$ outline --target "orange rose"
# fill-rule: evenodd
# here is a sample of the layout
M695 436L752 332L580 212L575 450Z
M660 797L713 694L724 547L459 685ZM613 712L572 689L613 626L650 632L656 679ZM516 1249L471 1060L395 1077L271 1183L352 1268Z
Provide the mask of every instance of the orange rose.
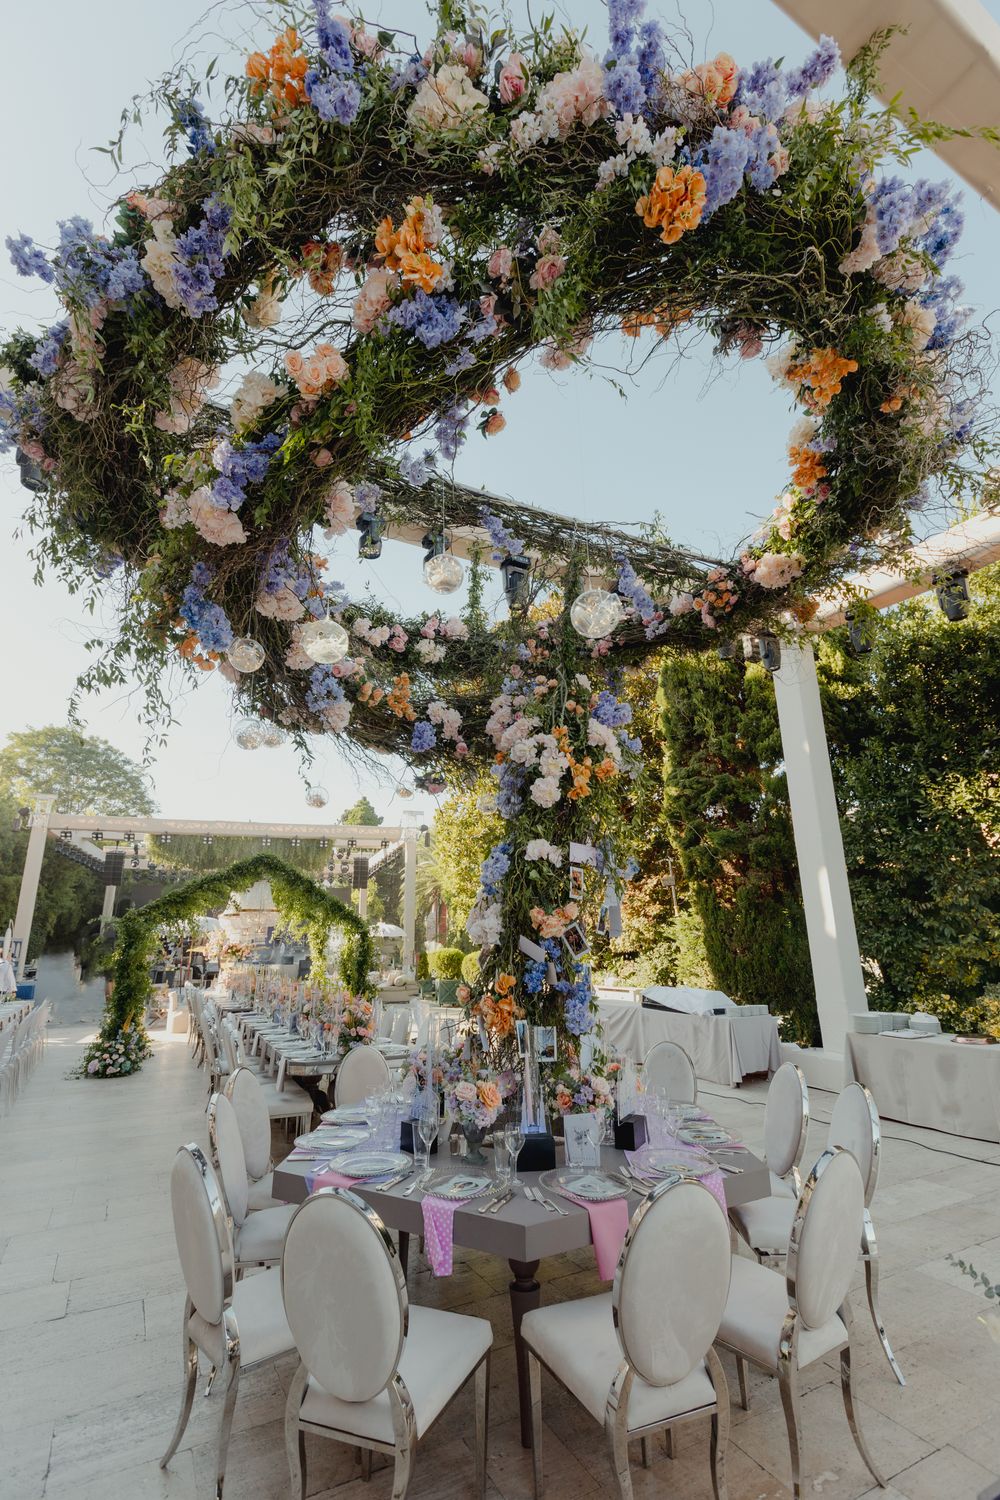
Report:
M508 995L514 988L516 984L516 979L514 975L507 973L501 973L496 982L495 988L500 995Z
M502 1102L502 1096L497 1085L490 1081L477 1083L477 1092L481 1105L485 1108L492 1111L499 1109Z

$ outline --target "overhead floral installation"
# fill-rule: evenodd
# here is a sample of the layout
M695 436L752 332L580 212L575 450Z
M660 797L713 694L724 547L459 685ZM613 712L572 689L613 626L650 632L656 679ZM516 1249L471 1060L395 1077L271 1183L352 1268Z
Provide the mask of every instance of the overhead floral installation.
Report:
M990 450L980 406L979 347L948 266L963 220L950 187L900 175L914 149L943 130L870 107L879 42L854 60L843 99L819 98L841 61L828 37L798 68L718 57L681 65L678 41L635 0L609 0L610 43L603 55L547 19L519 38L452 0L443 0L437 33L422 51L404 31L372 31L316 0L309 24L292 20L248 57L217 118L179 75L157 92L177 159L153 186L124 195L109 234L71 217L49 250L23 235L7 241L15 269L53 285L64 315L41 334L15 333L4 342L0 430L30 488L38 557L80 587L111 578L122 598L119 639L101 650L84 688L140 675L156 715L159 674L169 661L226 674L247 720L240 744L330 733L407 758L430 786L462 761L492 760L506 833L487 863L473 926L485 958L474 1002L492 1035L509 1037L518 1009L579 1038L591 1017L586 924L611 919L628 858L613 836L618 780L639 770L616 672L651 649L709 643L811 617L817 596L864 562L903 546L931 489L955 500L977 492ZM691 331L709 335L722 359L765 359L797 415L787 440L788 481L771 515L731 559L701 559L654 535L639 540L477 495L452 480L454 458L476 432L493 442L516 417L521 370L532 357L555 374L586 365L600 339L615 334L670 349ZM351 532L368 558L396 528L427 530L427 578L453 588L452 536L480 539L468 608L403 621L385 606L361 607L327 577L331 547ZM479 598L485 562L503 567L511 618L488 628ZM225 405L216 394L235 369L240 383Z

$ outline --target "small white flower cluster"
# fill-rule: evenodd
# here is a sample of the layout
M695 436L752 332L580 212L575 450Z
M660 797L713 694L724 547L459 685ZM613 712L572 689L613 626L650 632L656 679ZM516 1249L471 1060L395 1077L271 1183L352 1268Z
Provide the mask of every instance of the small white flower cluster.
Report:
M524 853L525 861L532 862L545 860L556 868L562 867L563 861L563 855L561 850L544 839L535 839L527 842Z
M550 141L565 139L577 123L590 126L610 112L610 105L604 97L604 72L600 63L592 56L584 56L574 69L556 74L539 92L533 110L521 112L511 125L511 142L516 149L525 151Z
M625 176L634 161L641 156L649 156L657 169L673 159L676 148L678 130L674 127L667 127L654 137L650 136L648 127L643 117L626 113L615 125L616 142L623 150L601 163L599 167L596 188L601 191L617 178Z
M482 948L491 948L496 946L499 941L502 930L502 915L500 901L486 904L478 902L467 919L466 930L472 942Z
M440 727L443 737L458 743L461 739L461 715L458 710L450 706L442 700L432 700L428 706L427 711L427 718L431 723Z

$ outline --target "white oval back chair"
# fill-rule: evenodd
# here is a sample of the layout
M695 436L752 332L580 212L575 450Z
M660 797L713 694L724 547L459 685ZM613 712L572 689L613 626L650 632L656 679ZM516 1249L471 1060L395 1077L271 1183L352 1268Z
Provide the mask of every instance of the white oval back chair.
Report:
M643 1082L647 1090L664 1089L672 1101L694 1103L697 1099L697 1076L692 1060L683 1047L673 1041L665 1040L655 1044L646 1054L643 1064Z
M787 1061L777 1069L770 1081L765 1108L764 1135L766 1161L771 1174L772 1194L797 1199L802 1185L799 1169L805 1149L809 1122L809 1094L804 1074L793 1064ZM784 1180L791 1176L791 1185Z
M370 1045L359 1045L348 1052L338 1067L334 1085L334 1106L346 1107L358 1104L366 1098L389 1087L390 1073L388 1065L378 1048Z
M546 1306L525 1314L521 1332L528 1349L533 1429L534 1491L537 1500L544 1495L540 1367L544 1366L605 1428L611 1463L622 1500L633 1496L627 1444L688 1420L711 1415L710 1461L714 1496L725 1497L725 1458L729 1426L729 1398L724 1372L712 1347L728 1296L731 1258L729 1228L714 1196L702 1184L687 1180L661 1184L634 1213L618 1264L612 1293Z
M238 1067L227 1080L224 1092L234 1108L242 1142L249 1184L248 1200L251 1211L278 1205L272 1195L273 1173L271 1134L271 1118L263 1087L256 1075L246 1068Z
M239 1124L233 1105L224 1094L213 1094L208 1113L210 1143L221 1182L223 1196L232 1225L237 1268L240 1272L247 1265L272 1265L280 1261L283 1238L294 1210L290 1204L250 1211L250 1187Z
M476 1406L476 1496L485 1495L491 1326L483 1319L410 1305L397 1253L379 1216L355 1194L341 1189L321 1189L297 1208L286 1236L281 1273L285 1312L302 1360L287 1395L285 1435L293 1496L306 1497L305 1432L394 1456L392 1500L403 1500L409 1485L417 1444L464 1384L474 1373Z
M226 1461L241 1371L280 1357L295 1347L282 1306L279 1272L264 1272L235 1284L235 1253L222 1195L213 1169L196 1143L178 1150L171 1173L171 1199L175 1237L186 1289L182 1328L184 1355L184 1379L181 1408L175 1430L159 1467L165 1468L179 1446L190 1416L198 1375L199 1353L204 1354L214 1370L225 1370L226 1383L218 1441L216 1498L222 1500Z
M716 1342L736 1354L744 1407L746 1361L777 1377L789 1440L794 1500L802 1497L801 1466L802 1445L798 1387L799 1370L839 1350L842 1390L849 1427L861 1457L880 1487L886 1486L869 1453L856 1418L851 1381L851 1312L847 1296L856 1266L864 1212L864 1187L857 1163L848 1150L838 1147L825 1150L809 1175L794 1214L784 1274L741 1256L733 1256L730 1293Z

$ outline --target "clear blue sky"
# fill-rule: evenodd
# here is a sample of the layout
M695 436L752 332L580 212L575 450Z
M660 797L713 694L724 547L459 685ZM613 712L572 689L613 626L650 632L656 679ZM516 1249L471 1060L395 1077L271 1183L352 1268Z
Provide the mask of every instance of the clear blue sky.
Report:
M783 446L790 420L786 404L758 364L714 366L706 349L647 366L623 401L598 371L555 377L529 369L519 395L505 401L508 429L489 442L472 433L458 467L460 479L543 506L592 519L639 522L659 512L675 541L724 557L770 507L784 477ZM44 47L44 100L38 62L8 70L5 81L8 127L0 237L24 231L50 244L58 219L81 213L101 223L109 199L107 159L90 151L116 133L120 110L186 48L242 66L237 54L269 41L267 24L247 25L249 13L222 4L207 12L197 0L123 6L115 0L52 0L41 37L33 9L17 7L3 21L8 57L37 60ZM296 760L291 750L242 752L232 743L228 687L213 675L185 694L175 707L180 721L151 772L159 807L174 816L300 820L307 816ZM35 588L25 540L11 540L25 498L6 462L0 478L0 539L4 560L0 615L5 646L0 738L15 727L63 721L74 678L88 660L82 644L95 627L56 580ZM767 0L693 0L684 13L697 60L726 49L745 65L767 55L799 58L812 42ZM408 614L436 603L420 577L420 553L388 543L379 564L357 564L351 537L340 540L331 571L359 595L367 585ZM997 305L1000 223L996 213L965 189L967 227L955 271L966 281L969 300L983 317ZM328 787L333 815L364 791L391 822L404 810L430 806L427 798L396 798L391 774L375 782L327 740L319 744L314 778ZM4 259L0 265L0 327L34 326L54 315L50 289L19 279ZM86 704L89 728L139 759L144 736L129 696L109 695ZM430 34L421 0L379 0L365 9L368 18ZM568 0L556 9L603 44L607 25L602 0ZM163 160L157 133L136 142L135 159ZM651 0L650 10L671 22L682 13L669 0ZM941 162L920 163L927 175L950 176ZM608 365L620 364L622 352L615 343L606 352ZM136 171L137 181L154 181L155 168ZM523 18L525 0L514 0L514 14ZM534 0L535 15L552 6Z

